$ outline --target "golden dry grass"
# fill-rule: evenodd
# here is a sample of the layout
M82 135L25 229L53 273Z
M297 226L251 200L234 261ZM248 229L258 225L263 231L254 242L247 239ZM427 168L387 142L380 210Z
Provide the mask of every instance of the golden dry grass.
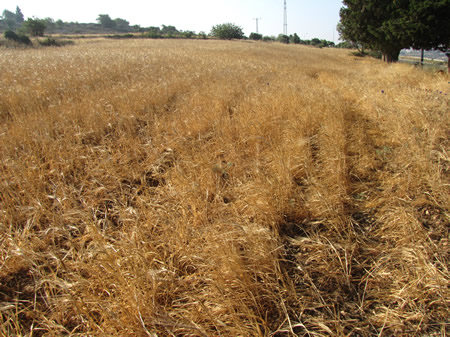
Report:
M72 47L25 50L0 50L0 235L0 335L10 336L445 336L449 331L449 248L450 126L448 78L402 65L387 65L375 60L353 58L345 51L256 43L207 41L96 41L83 41Z

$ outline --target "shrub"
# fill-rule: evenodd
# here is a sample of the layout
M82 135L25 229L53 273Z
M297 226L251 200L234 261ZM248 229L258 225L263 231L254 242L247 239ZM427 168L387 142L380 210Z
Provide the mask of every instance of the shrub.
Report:
M231 23L224 23L226 24L221 24L213 26L211 31L211 35L220 39L224 39L228 40L235 39L241 39L245 36L244 35L242 28Z
M254 33L252 32L249 37L249 39L254 40L262 40L263 38L262 34Z
M366 53L368 53L368 55L374 58L379 59L381 60L382 58L382 52L374 50L370 50Z
M41 46L60 46L56 40L53 38L49 37L43 40L40 40L38 41Z
M159 34L152 32L148 32L145 36L145 37L153 39L156 39L163 38L163 36Z
M275 37L269 36L264 36L263 39L263 41L267 42L271 41L275 41L276 40Z
M107 38L116 39L125 39L136 38L136 36L130 33L126 34L118 34L104 36Z
M161 31L159 27L149 27L148 30L147 34L145 36L148 38L156 39L157 38L162 38L161 33Z
M380 51L372 50L365 50L361 51L359 50L357 51L351 52L351 55L358 57L364 57L369 56L378 59L382 59L382 54Z
M8 30L9 31L5 31L4 34L5 39L13 41L19 42L19 37L14 31Z
M300 38L297 34L298 33L294 33L294 35L291 35L290 38L291 42L295 44L299 44L301 43L301 39Z
M19 40L18 42L23 44L26 45L31 45L32 43L29 37L25 35L19 35Z
M278 37L278 41L282 43L289 44L289 36L282 34L281 33Z
M71 40L57 40L53 38L49 37L43 40L39 40L39 45L47 47L54 46L58 47L67 45L71 45L75 43Z
M10 31L5 31L4 35L5 39L16 42L22 44L27 45L31 45L32 43L28 36L21 34L19 35L13 31L12 31L8 30Z
M33 19L29 18L28 20L24 22L24 27L31 36L43 36L44 32L47 27L47 23L45 20L37 19Z
M194 35L195 33L192 31L185 31L181 33L182 37L189 39L191 39Z

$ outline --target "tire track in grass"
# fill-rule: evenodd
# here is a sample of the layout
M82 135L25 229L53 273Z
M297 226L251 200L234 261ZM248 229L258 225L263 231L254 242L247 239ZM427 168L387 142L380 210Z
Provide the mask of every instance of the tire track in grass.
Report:
M338 121L346 143L338 146L333 150L324 135L319 134L309 141L309 154L313 170L310 174L316 176L306 181L293 178L307 200L313 196L307 192L314 189L314 185L324 184L323 188L330 186L339 190L339 185L345 184L346 192L338 191L340 200L330 194L328 202L334 209L323 217L311 217L315 211L312 206L302 215L286 215L285 220L280 226L280 237L285 249L285 253L281 262L281 268L295 290L295 295L289 299L297 311L292 313L292 321L296 321L295 327L285 327L275 336L287 336L293 333L300 335L333 334L353 334L370 335L377 334L379 327L372 326L368 317L377 299L367 298L366 289L372 268L376 263L376 253L380 244L373 234L376 223L376 211L367 206L371 200L376 199L380 184L377 177L377 171L383 169L383 161L377 154L378 147L374 137L380 136L381 132L373 122L363 116L352 103L342 98L341 116ZM332 161L327 158L327 154L334 152L344 156L338 160L336 177L326 181L326 175L333 175ZM340 183L339 178L346 181Z
M417 335L418 331L435 333L440 326L439 319L442 308L440 281L431 274L438 263L426 260L427 249L421 233L411 233L411 237L419 240L414 247L408 240L395 241L403 230L420 231L414 222L419 221L426 229L430 222L428 218L439 224L443 221L443 212L424 207L419 209L415 220L412 211L413 204L396 201L395 195L389 195L389 183L384 180L400 172L391 170L398 165L396 155L398 151L387 142L387 133L369 111L361 110L356 102L336 92L336 100L340 105L341 115L334 122L339 131L328 135L336 144L327 139L327 133L315 135L309 143L311 170L309 179L299 179L293 174L294 186L298 185L307 206L305 212L294 214L287 210L284 221L280 225L280 238L285 250L281 264L282 271L295 290L289 300L292 305L290 326L283 327L276 336L325 334L367 336L409 334ZM330 212L316 211L324 205L314 199L314 189L320 192L324 203L332 206ZM425 311L421 306L436 310L436 314ZM435 292L421 286L421 282L427 287L436 286ZM335 170L332 165L332 156L337 156ZM331 189L335 190L335 195L326 191ZM345 185L345 192L339 189ZM342 136L345 140L342 147Z

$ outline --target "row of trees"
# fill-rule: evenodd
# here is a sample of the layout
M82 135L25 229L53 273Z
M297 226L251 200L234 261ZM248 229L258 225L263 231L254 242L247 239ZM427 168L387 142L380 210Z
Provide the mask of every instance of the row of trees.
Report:
M52 33L73 33L75 29L92 32L97 32L100 30L113 32L137 32L141 31L140 25L130 26L128 21L118 18L113 20L106 14L100 14L98 18L97 17L98 24L90 24L68 23L61 20L56 21L51 18L40 19L32 18L25 19L21 10L17 5L15 13L6 9L5 9L0 17L0 31L13 31L22 34L27 33L34 36L42 36L46 30Z
M23 35L28 34L32 36L41 36L46 32L52 34L78 34L101 33L143 33L145 37L159 38L164 37L175 37L190 38L196 36L202 38L208 36L203 32L196 34L192 31L179 31L176 27L168 25L162 25L162 27L150 27L144 28L138 25L131 26L128 21L120 18L113 19L107 14L99 14L96 23L63 22L62 20L54 20L51 18L40 19L34 18L29 18L25 20L22 12L18 6L15 13L5 9L0 17L0 32L11 31Z
M449 57L450 31L450 0L343 0L344 7L340 11L340 22L337 27L342 39L352 42L362 47L380 51L385 61L390 62L398 61L400 51L405 48L423 49L427 50L436 49L446 52Z
M207 38L207 34L203 32L196 34L192 31L179 31L175 26L167 25L169 26L141 28L137 26L130 27L128 21L118 18L113 20L108 14L100 14L97 19L99 25L104 28L120 32L139 32L144 33L144 37L151 38L190 38L194 37L201 38ZM61 20L55 21L50 18L42 19L29 19L25 21L21 20L21 27L17 21L14 22L10 21L9 32L8 36L13 37L14 28L18 27L19 35L24 35L26 32L32 36L43 36L46 29L50 29L50 32L55 32L59 28L63 28L65 24ZM296 33L289 36L280 34L277 38L270 36L265 36L255 33L251 33L249 39L253 40L278 41L282 43L286 43L310 45L321 47L334 47L334 43L329 41L317 39L307 40L301 40ZM232 23L226 23L213 26L209 35L216 38L223 39L242 39L246 38L242 28ZM17 7L16 13L20 13L22 19L24 14L21 14L20 8ZM20 41L17 38L12 40ZM15 15L20 18L19 14Z
M249 35L249 40L261 41L278 41L282 43L289 44L297 44L310 45L318 47L335 47L334 42L329 41L322 39L315 38L311 40L301 40L297 33L290 35L285 35L281 34L277 37L265 36L254 32ZM241 39L245 38L242 28L234 24L230 23L221 24L213 26L212 30L210 35L217 38L222 39Z
M20 8L16 7L16 13L6 10L3 11L3 15L0 19L0 29L12 31L16 31L20 34L29 34L33 36L42 36L45 31L52 33L69 33L91 31L96 33L100 29L104 32L133 33L139 32L150 38L176 37L181 38L207 38L208 35L204 32L196 34L192 31L179 31L175 26L167 25L162 25L162 27L151 27L143 28L138 25L130 26L129 21L119 18L113 19L107 14L99 14L97 18L97 24L88 24L68 23L50 18L40 19L30 18L25 21L24 16ZM311 40L301 40L299 36L295 34L288 36L280 34L278 37L266 36L252 32L248 38L252 40L277 41L284 43L300 44L311 45L321 47L330 47L335 46L333 42L322 40L316 38ZM213 26L209 35L216 38L223 39L241 39L246 38L242 28L232 23L226 23Z
M129 21L119 18L113 19L107 14L100 14L97 18L97 24L90 24L68 23L50 18L41 19L31 18L25 19L20 7L16 7L15 13L8 10L3 10L3 15L0 19L0 30L5 30L13 32L17 32L19 37L28 34L32 36L43 36L45 31L52 33L81 33L94 32L143 33L144 37L153 38L191 38L195 37L200 38L207 38L208 34L201 32L197 34L192 31L179 31L175 26L167 25L162 25L162 27L151 27L143 28L138 25L130 26ZM266 36L252 32L248 38L252 40L275 41L286 43L310 45L320 47L334 47L334 43L316 38L311 40L301 40L299 36L295 34L289 36L280 34L278 37ZM242 28L232 23L226 23L213 26L209 35L216 38L223 39L241 39L246 38ZM11 33L7 36L14 37ZM16 41L21 41L17 37Z
M4 28L2 29L11 32L18 31L19 35L23 36L27 34L34 36L42 36L46 28L46 24L44 20L29 18L26 21L21 10L17 5L15 13L8 10L4 10L0 19L0 28Z
M314 38L310 40L303 40L299 37L297 33L288 36L286 35L280 34L277 39L280 42L288 44L294 44L309 45L322 48L327 47L336 47L335 43L331 41L328 41L324 39Z

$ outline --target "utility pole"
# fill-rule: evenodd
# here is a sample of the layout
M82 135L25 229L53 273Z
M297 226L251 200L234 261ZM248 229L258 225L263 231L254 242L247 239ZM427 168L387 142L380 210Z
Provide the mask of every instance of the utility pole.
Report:
M284 16L283 29L283 33L284 35L288 35L287 26L287 11L286 0L284 0Z
M263 19L261 18L254 18L255 21L256 19L256 33L258 34L259 33L258 26L258 21Z

